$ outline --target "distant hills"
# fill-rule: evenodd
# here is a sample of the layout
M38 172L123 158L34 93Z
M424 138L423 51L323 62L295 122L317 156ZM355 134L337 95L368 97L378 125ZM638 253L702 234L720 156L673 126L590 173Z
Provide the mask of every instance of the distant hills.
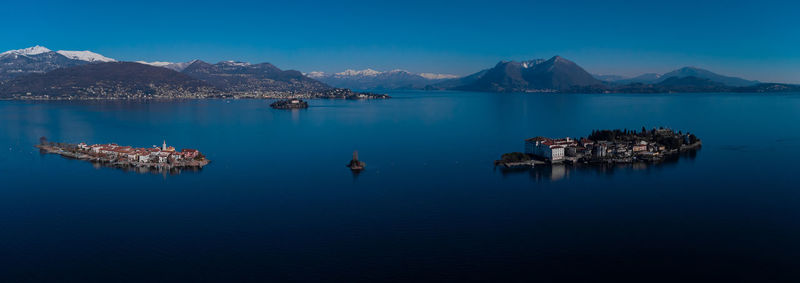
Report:
M710 71L694 67L685 67L663 74L650 73L630 78L612 75L592 75L574 62L560 56L524 61L501 61L494 66L463 77L442 74L412 73L404 70L382 71L367 69L358 71L352 70L336 73L311 72L306 74L293 70L282 70L269 63L252 64L247 62L225 61L212 64L199 60L187 62L121 62L90 51L54 51L41 46L0 52L0 98L41 97L115 98L120 97L213 97L226 96L249 97L358 98L385 97L380 95L354 92L349 89L367 89L378 90L401 89L452 90L491 92L623 93L706 92L779 92L800 91L800 85L765 83L717 74Z
M337 73L311 72L306 75L332 86L344 88L357 89L387 90L392 89L424 89L427 85L434 84L449 79L458 78L454 75L426 73L413 73L404 70L380 71L369 69L363 70L348 70Z
M198 60L192 60L194 61L184 62L177 62L179 63L169 62L156 61L154 62L136 61L136 63L139 63L153 66L166 68L180 72L184 70L185 68L193 63Z
M244 62L225 61L214 64L210 64L200 60L196 60L180 72L194 78L207 82L223 91L232 92L285 92L289 93L300 92L310 92L327 90L333 88L325 84L305 76L301 72L292 70L282 70L269 63L252 64Z
M695 67L684 67L664 74L648 73L633 78L613 77L605 77L604 81L620 85L635 83L656 84L673 77L681 78L688 77L694 77L708 79L714 82L722 83L727 86L736 87L742 87L755 85L761 83L757 81L749 80L717 74L707 70Z
M551 92L574 93L657 93L680 92L777 92L800 91L800 85L769 83L765 83L717 74L710 71L694 67L685 67L663 74L649 73L630 78L612 75L592 75L575 63L559 56L555 56L547 60L539 59L519 62L515 61L501 61L491 68L480 71L465 77L447 80L426 86L426 89L441 89L488 92Z
M158 96L169 97L185 97L190 95L207 94L212 94L217 91L207 83L170 69L129 62L106 62L108 63L87 64L54 70L49 72L32 74L13 79L0 85L0 93L6 96L23 95L30 95L54 97L69 96L88 98L137 98Z
M661 78L663 74L653 73L646 73L630 78L626 78L619 76L621 78L614 80L610 80L604 79L604 81L615 84L621 85L635 83L650 83L648 84L657 83Z
M146 98L155 97L178 98L197 98L235 96L240 97L253 97L352 98L384 98L388 96L378 94L354 92L348 89L335 88L293 70L282 70L269 63L252 64L245 62L225 61L213 64L198 60L180 63L164 62L122 62L88 51L52 51L40 45L29 48L0 53L0 98L35 98L39 99L62 98Z

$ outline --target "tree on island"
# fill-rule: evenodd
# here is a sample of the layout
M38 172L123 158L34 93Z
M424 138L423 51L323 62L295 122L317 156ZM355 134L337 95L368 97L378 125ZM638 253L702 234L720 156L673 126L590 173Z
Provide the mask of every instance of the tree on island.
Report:
M48 141L46 137L45 136L41 136L39 139L40 145L45 145L47 142Z
M519 152L513 152L511 153L506 153L501 156L501 160L504 162L519 162L530 161L532 157L527 154Z

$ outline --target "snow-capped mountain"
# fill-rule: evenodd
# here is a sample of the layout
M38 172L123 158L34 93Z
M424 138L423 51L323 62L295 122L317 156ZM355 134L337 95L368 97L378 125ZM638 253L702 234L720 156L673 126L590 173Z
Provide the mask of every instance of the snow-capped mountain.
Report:
M247 62L242 62L238 61L228 60L229 61L225 61L219 62L219 64L232 67L246 67L251 65L251 63Z
M114 62L117 60L89 51L73 51L61 50L56 52L70 59L85 61L88 62Z
M420 73L419 75L427 79L434 80L451 79L458 78L459 76L448 74L425 73L424 73Z
M305 73L303 74L307 76L307 77L314 78L320 78L326 76L327 74L323 72L317 71L311 71L313 72Z
M564 91L568 92L577 89L597 86L602 88L602 82L596 79L577 64L560 56L555 56L547 60L541 59L520 62L516 61L501 61L492 68L478 72L465 78L471 78L467 80L463 79L448 81L446 85L432 86L438 88L487 92L518 92L541 91Z
M413 73L405 70L397 69L389 71L378 71L370 68L362 70L355 70L349 69L342 72L334 73L326 73L317 71L304 74L335 87L358 89L421 89L433 83L448 79L457 78L458 76L446 74L422 73Z
M45 53L52 52L51 50L47 48L42 46L37 45L32 47L21 49L15 50L11 50L1 53L0 52L0 57L13 56L28 56L37 55Z
M334 75L343 77L350 76L376 76L383 73L383 72L378 71L371 69L367 68L369 69L360 70L356 70L348 69L342 72L337 73Z
M5 80L24 75L34 73L45 73L56 69L92 63L116 62L116 60L104 56L90 51L72 51L64 50L54 51L42 46L36 45L36 46L20 49L7 51L0 53L0 82Z
M90 62L72 59L39 45L22 49L6 51L0 54L0 81L8 80L20 76L35 73L43 73L60 68L86 64Z
M185 69L185 68L198 60L192 60L194 61L184 62L170 62L156 61L152 62L140 61L136 61L136 63L144 64L153 66L166 68L174 70L179 72Z

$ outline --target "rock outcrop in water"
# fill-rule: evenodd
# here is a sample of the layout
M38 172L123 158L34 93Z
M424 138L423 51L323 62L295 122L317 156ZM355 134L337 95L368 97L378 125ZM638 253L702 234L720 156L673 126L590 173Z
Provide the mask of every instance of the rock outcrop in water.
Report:
M358 159L358 152L354 150L353 155L353 159L348 163L347 167L351 169L352 171L357 172L361 171L361 170L365 169L366 165L366 163Z

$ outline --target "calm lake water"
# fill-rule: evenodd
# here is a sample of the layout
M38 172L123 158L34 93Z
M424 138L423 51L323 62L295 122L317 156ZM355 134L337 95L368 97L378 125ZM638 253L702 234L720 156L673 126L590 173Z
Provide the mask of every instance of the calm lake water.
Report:
M309 109L296 111L272 110L264 100L211 100L168 102L0 102L0 276L6 281L170 281L356 281L482 280L515 281L594 280L610 278L709 280L720 276L763 282L798 276L800 253L800 171L800 94L703 94L613 95L500 94L447 92L396 92L393 99L370 101L312 100ZM595 128L636 128L665 126L695 133L705 144L695 155L662 165L578 170L562 167L516 172L495 171L491 162L505 152L523 150L523 139L534 136L587 136ZM166 142L178 148L198 148L213 162L200 171L174 174L128 172L40 153L33 147L41 136L62 142L115 143L145 147ZM357 149L368 170L355 177L345 166Z

